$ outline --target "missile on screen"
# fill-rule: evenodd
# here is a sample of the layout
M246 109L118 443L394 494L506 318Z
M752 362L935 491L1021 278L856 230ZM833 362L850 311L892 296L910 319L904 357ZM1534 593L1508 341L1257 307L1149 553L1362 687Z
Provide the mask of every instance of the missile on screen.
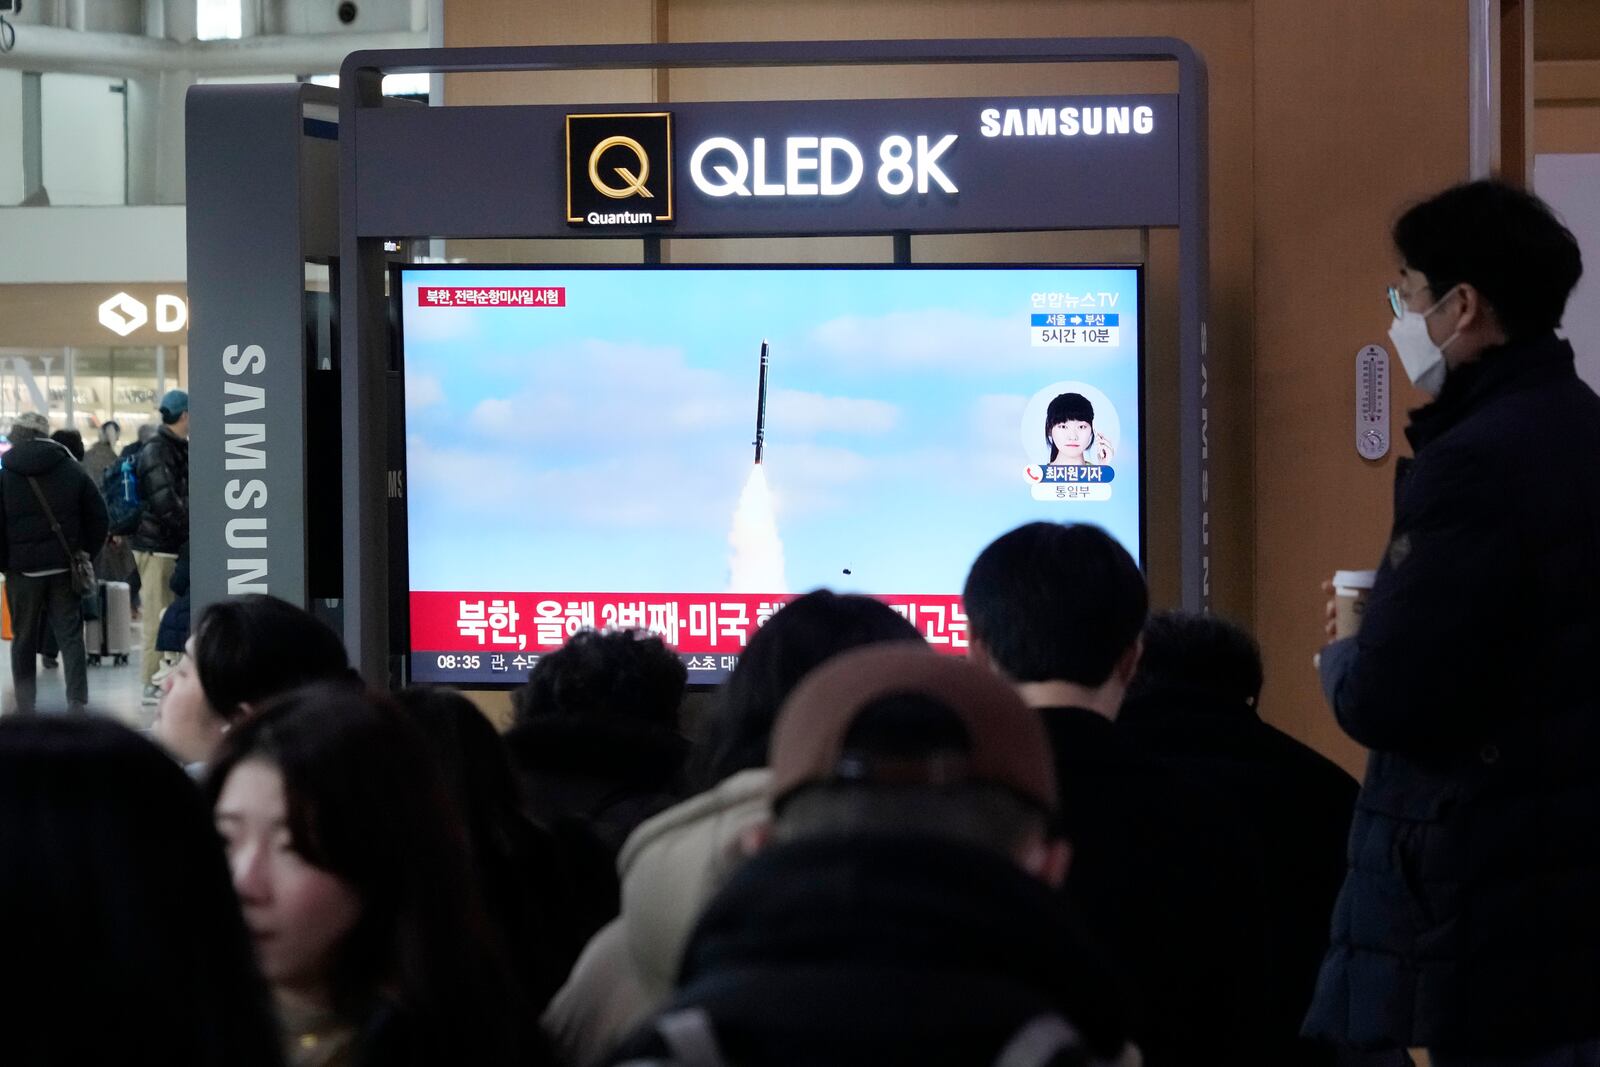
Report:
M759 366L758 395L757 401L754 463L760 465L763 461L765 429L764 428L767 398L767 377L769 362L769 348L767 340L763 340L760 347Z

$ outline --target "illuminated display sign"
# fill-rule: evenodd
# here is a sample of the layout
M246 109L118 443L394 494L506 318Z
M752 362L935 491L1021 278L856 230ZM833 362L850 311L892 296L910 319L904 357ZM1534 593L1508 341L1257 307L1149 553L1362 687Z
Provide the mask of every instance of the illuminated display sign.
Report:
M121 337L127 337L151 322L151 309L143 302L123 290L99 304L97 313L100 324ZM188 322L188 311L186 303L181 297L170 294L158 294L154 300L154 326L159 333L175 333L184 330Z
M594 226L649 225L673 221L672 114L663 112L567 115L565 126L566 150L566 220L569 224Z
M622 236L647 233L667 222L675 236L969 232L1050 229L1069 218L1073 229L1176 225L1179 217L1178 98L1172 94L1104 96L685 103L669 112L610 107L606 115L545 106L432 110L428 115L401 117L377 111L362 116L363 152L376 163L361 170L357 210L364 231L479 235L564 236L578 226ZM452 151L419 154L415 150L416 122ZM509 188L523 190L517 197L474 195Z

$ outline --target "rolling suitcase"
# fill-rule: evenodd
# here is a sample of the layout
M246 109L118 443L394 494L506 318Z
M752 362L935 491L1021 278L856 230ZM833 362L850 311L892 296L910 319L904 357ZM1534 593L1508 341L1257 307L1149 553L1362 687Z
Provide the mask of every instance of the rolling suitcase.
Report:
M85 624L85 645L90 665L99 665L103 659L110 659L114 665L120 666L129 663L131 651L131 601L129 583L101 581L99 585L100 607L100 618L87 620Z

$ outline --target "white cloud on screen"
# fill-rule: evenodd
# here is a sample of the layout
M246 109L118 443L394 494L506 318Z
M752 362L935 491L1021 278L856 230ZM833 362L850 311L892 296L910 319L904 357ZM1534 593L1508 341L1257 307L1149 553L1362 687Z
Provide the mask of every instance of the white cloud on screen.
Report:
M668 453L635 458L609 457L566 468L543 468L533 451L516 448L440 447L418 434L408 439L408 472L413 506L447 510L474 524L482 522L535 525L574 520L601 528L705 528L712 539L725 533L726 515L739 488L735 477L726 477L723 492L704 498L719 502L700 507L687 505L686 486L705 483L703 464L690 464ZM727 496L727 507L720 505L721 496Z
M783 389L774 391L769 399L769 429L788 435L807 435L829 432L877 435L891 432L899 422L900 412L896 406L879 400L826 395L804 391Z
M407 412L416 412L444 403L446 398L442 385L437 377L430 375L408 373L405 378L405 404Z
M478 333L475 311L469 308L424 308L416 306L417 297L415 287L409 287L404 297L408 304L403 310L403 339L408 344L418 341L431 342L464 340L476 337Z
M735 387L719 373L686 365L682 351L674 347L652 347L587 340L564 350L546 350L517 359L495 359L496 379L513 383L510 395L483 399L467 414L468 423L476 432L495 437L513 435L526 440L559 440L574 448L591 447L606 453L620 447L617 442L632 436L697 430L737 422Z
M978 374L1025 369L1059 369L1065 351L1077 367L1120 361L1120 349L1097 350L1030 346L1029 317L1024 311L1004 316L985 316L943 308L900 310L877 316L846 315L822 323L813 329L808 339L821 357L861 369L966 371Z
M591 447L606 453L620 447L618 441L716 431L753 433L755 399L753 367L749 382L737 382L726 372L688 366L681 348L627 345L589 340L564 353L546 352L519 362L514 376L503 371L497 377L513 380L513 394L481 400L467 415L467 424L476 432L494 438L513 436L526 440L560 440L574 447ZM882 435L897 427L901 413L895 405L879 400L783 389L770 394L767 428L772 435L805 438L821 433Z

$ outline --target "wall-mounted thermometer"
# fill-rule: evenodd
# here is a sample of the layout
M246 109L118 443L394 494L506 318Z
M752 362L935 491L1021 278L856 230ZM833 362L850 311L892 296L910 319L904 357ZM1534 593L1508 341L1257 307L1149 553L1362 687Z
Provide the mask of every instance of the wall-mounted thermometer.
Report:
M1386 455L1390 446L1390 398L1388 353L1383 347L1373 344L1360 349L1356 362L1356 448L1359 455L1366 460L1378 460Z

